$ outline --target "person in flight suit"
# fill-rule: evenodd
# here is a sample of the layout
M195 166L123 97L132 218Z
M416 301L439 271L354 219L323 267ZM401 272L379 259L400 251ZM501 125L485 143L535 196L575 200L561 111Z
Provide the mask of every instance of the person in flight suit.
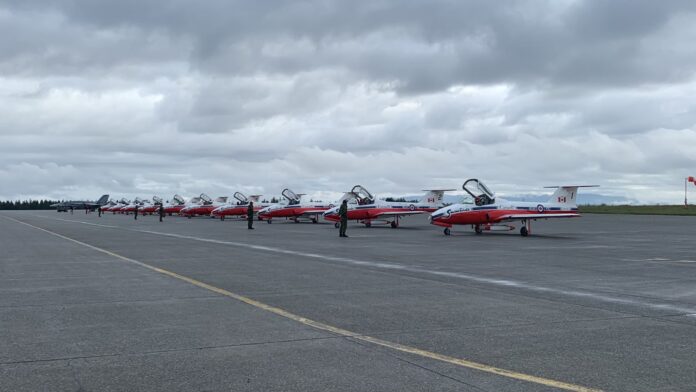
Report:
M159 206L159 221L162 222L165 214L164 210L163 203L160 203Z
M137 220L139 207L136 203L134 210L134 219Z
M98 217L101 217L102 215L102 207L100 207L102 206L98 207Z
M250 201L248 205L247 212L248 229L252 230L253 229L253 217L254 213L253 202Z
M340 218L340 223L339 236L342 237L348 237L346 233L348 218L347 214L348 210L347 204L347 200L343 200L343 201L340 208L339 209L338 214Z

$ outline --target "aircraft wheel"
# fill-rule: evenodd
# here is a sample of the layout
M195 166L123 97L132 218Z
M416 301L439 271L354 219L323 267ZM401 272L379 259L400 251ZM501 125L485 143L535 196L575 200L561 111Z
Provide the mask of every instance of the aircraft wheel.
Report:
M188 215L187 218L190 219L192 218L192 215Z
M371 222L365 222L365 227L370 228L371 226Z
M529 234L528 230L526 226L524 226L520 228L520 233L523 237L527 237Z
M334 225L334 227L338 229L339 227L340 229L340 223L338 222L337 221Z
M267 221L268 224L271 224L272 222L273 221L269 218Z
M450 236L451 235L451 231L450 228L445 228L444 230L444 234L447 236Z
M391 222L391 227L394 228L398 228L398 223L394 221L395 222Z
M478 225L476 225L475 228L475 233L479 235L483 233L483 229Z
M221 221L224 221L225 220L225 216L223 215L221 215L220 218Z

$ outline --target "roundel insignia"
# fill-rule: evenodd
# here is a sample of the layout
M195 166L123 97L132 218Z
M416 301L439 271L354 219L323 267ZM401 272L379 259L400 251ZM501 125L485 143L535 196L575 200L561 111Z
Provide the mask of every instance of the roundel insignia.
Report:
M409 207L410 210L413 211L414 211L416 207L414 206L416 205L411 204Z
M329 204L329 207L330 209L336 207L332 204Z
M539 213L543 213L545 211L545 207L543 205L539 204L536 208L536 209Z

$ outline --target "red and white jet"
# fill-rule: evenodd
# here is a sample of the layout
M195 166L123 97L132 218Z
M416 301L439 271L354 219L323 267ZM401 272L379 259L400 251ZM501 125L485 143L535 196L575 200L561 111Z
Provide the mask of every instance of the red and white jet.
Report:
M136 206L137 206L139 210L140 208L143 204L143 200L138 197L137 196L134 200L127 205L120 209L119 212L124 213L127 215L130 213L134 213L135 211Z
M159 204L163 202L161 198L157 196L153 196L152 200L154 201L150 202L146 200L145 200L142 206L139 210L142 214L143 215L152 215L157 212L159 208Z
M235 192L233 196L237 201L228 203L214 209L211 213L212 216L217 217L223 220L227 217L232 217L236 216L241 217L246 217L248 209L249 201L253 202L253 208L254 212L258 212L272 204L266 203L261 203L259 200L261 195L251 195L248 197L240 192Z
M421 214L435 211L443 205L443 196L445 191L450 191L451 189L426 190L427 193L417 202L390 202L382 200L378 200L361 185L355 185L347 195L357 202L348 204L348 219L358 221L367 227L371 227L374 222L388 224L393 228L399 227L399 219L405 216ZM323 216L327 220L336 222L336 228L340 219L338 213L339 207L335 207L325 212Z
M122 209L130 204L130 203L131 202L124 198L123 198L116 202L118 203L107 209L103 209L102 212L106 211L111 212L115 215L118 211L120 213Z
M194 216L210 216L212 211L218 207L225 205L227 201L227 197L219 197L213 200L206 194L202 193L199 198L200 202L195 204L188 205L179 211L179 215L185 216L191 218Z
M179 194L175 194L172 200L164 204L164 212L170 216L175 213L178 214L184 207L185 209L186 204L185 200Z
M476 234L481 234L485 231L508 231L516 228L508 222L521 221L520 235L527 237L531 232L531 221L540 219L563 218L569 218L580 217L576 202L577 190L581 187L596 187L597 185L563 186L556 186L547 188L558 188L547 202L528 202L510 201L498 198L481 182L477 179L469 179L463 185L463 189L474 198L474 204L455 204L444 207L432 213L430 220L433 225L444 227L444 235L450 235L450 228L454 225L472 225Z
M315 202L305 203L300 202L302 194L296 194L287 188L282 191L282 195L288 200L287 204L281 203L271 205L262 209L258 213L259 220L265 220L270 224L273 218L282 218L291 219L298 224L301 219L308 219L313 223L317 223L319 216L329 209L336 205L332 203Z

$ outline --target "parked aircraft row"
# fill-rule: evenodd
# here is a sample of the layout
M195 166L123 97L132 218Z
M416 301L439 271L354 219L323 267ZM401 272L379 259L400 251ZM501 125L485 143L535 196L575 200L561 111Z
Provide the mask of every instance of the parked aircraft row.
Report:
M513 222L521 222L520 235L527 237L531 232L531 222L535 220L579 217L576 201L578 188L595 185L559 186L547 202L526 202L510 201L499 198L478 179L468 179L461 188L473 199L473 203L443 204L444 193L453 189L430 189L416 202L393 202L379 200L361 185L356 185L335 202L302 202L302 195L287 189L282 190L284 201L279 203L260 202L260 195L245 195L237 191L231 199L220 197L213 199L204 194L187 200L177 194L167 202L155 196L152 201L138 198L131 201L124 199L107 201L108 195L103 196L98 202L71 202L83 204L84 208L94 208L100 205L102 212L129 214L134 213L137 207L139 214L150 215L157 213L161 204L165 214L189 217L208 216L223 220L228 217L246 217L249 203L253 201L253 207L258 219L270 224L276 219L284 218L299 222L304 220L317 223L320 217L339 225L339 207L344 199L348 202L348 219L369 227L373 224L387 224L394 228L399 226L401 217L429 213L430 223L444 228L444 235L450 235L452 227L456 225L470 225L476 234L481 234L485 231L506 231L515 229ZM58 205L58 211L65 210Z

